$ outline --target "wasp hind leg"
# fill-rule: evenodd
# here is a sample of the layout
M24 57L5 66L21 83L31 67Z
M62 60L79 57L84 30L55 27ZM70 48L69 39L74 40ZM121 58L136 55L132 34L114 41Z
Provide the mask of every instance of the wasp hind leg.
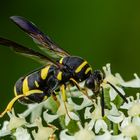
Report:
M59 108L60 104L60 103L57 98L55 92L51 92L53 93L51 95L53 99L56 103Z
M18 99L23 98L29 96L36 93L34 92L37 91L37 90L31 90L25 93L26 94L21 94L16 96L10 101L5 109L1 114L0 112L0 118L4 116L7 112L11 111L14 104ZM38 91L38 93L42 94L44 92L39 90Z
M19 95L15 97L10 101L5 110L1 113L0 114L0 118L4 116L9 110L10 112L15 102L19 99L25 96L22 94L20 95Z

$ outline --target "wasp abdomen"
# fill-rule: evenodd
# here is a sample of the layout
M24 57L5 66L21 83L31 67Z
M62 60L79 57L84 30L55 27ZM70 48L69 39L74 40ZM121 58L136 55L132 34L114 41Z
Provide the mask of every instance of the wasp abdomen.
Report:
M45 98L51 95L50 94L47 90L46 87L48 87L47 82L50 76L53 75L56 68L54 65L49 65L45 67L26 76L21 78L16 82L15 87L15 91L14 91L16 96L20 94L26 95L27 93L31 92L35 93L31 95L30 96L21 98L20 101L24 103L29 103L40 102Z

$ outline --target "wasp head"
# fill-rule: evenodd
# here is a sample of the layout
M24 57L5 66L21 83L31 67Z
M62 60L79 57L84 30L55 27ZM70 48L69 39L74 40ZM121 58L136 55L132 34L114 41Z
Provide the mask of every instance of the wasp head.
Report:
M90 89L95 93L99 93L100 89L100 85L103 81L104 77L104 75L100 70L96 70L86 79L85 83L85 87L86 87Z

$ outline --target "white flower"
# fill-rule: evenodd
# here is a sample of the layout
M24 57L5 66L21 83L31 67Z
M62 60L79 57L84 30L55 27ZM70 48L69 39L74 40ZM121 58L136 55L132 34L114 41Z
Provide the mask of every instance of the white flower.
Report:
M116 97L118 94L110 85L105 82L107 81L109 82L116 87L116 89L118 89L122 95L125 95L125 93L121 87L120 89L120 85L122 85L122 78L121 80L119 76L119 79L118 77L113 75L111 72L110 64L105 64L107 65L103 67L103 70L105 74L105 78L104 81L106 81L102 83L102 87L105 88L109 88L109 93L111 101L113 101Z
M50 103L49 103L51 99L50 98L48 99L47 100L40 103L30 104L28 105L28 109L22 113L21 112L20 116L25 117L27 117L30 113L31 115L30 121L33 122L38 118L41 116L42 110L44 107L45 109L50 107Z
M124 81L124 80L119 73L116 73L114 77L111 72L110 64L105 64L107 65L103 67L103 68L105 75L105 80L106 80L113 84L114 85L120 85L126 87L139 88L140 86L140 80L139 76L135 73L134 74L135 79L128 81Z
M69 130L65 129L67 130L62 130L60 133L60 140L75 140L74 136L71 136L65 133Z
M100 133L98 132L102 129L104 131L108 130L107 129L107 125L103 119L102 118L101 110L100 97L98 97L97 100L97 105L96 103L94 104L95 108L92 112L90 112L92 108L93 107L87 107L85 110L85 114L84 115L85 119L91 119L90 123L89 121L90 126L95 126L95 133Z
M26 131L28 130L21 127L20 127L18 128L17 128L15 133L13 134L16 138L16 140L24 140L22 139L27 140L32 140L30 134Z
M112 140L111 137L112 137L109 131L104 131L106 132L102 135L99 135L95 137L95 140ZM118 140L120 140L119 138Z
M94 133L87 129L83 128L85 130L83 131L84 130L81 131L81 130L76 133L79 133L79 139L75 139L77 138L74 134L74 136L71 136L65 133L69 130L66 130L68 129L61 131L60 136L60 140L132 140L127 138L122 134L122 133L118 135L112 135L111 132L107 131L103 132L105 133L101 135L95 135ZM80 133L82 133L82 135L80 135Z
M119 123L125 118L124 113L118 110L115 104L111 102L110 105L111 103L112 109L109 111L108 111L107 115L106 115L109 120L115 123Z
M75 136L75 140L83 140L81 139L86 140L93 140L95 137L95 135L93 131L91 129L93 128L88 127L88 124L85 124L85 128L82 127L80 123L79 122L79 126L80 130L79 131L75 133L74 138Z
M1 137L11 134L11 132L8 128L7 130L7 127L9 123L9 121L4 121L2 129L0 131L0 137Z
M85 119L91 119L90 123L89 123L92 127L92 125L95 126L95 133L100 133L98 132L102 129L105 132L107 129L107 125L103 119L101 112L100 96L99 98L98 96L98 100L97 104L93 105L95 106L95 109L91 112L92 107L88 107L86 108L84 116L85 116ZM115 104L111 103L110 103L112 107L112 109L111 110L107 110L106 108L105 112L105 116L111 121L115 123L119 123L123 120L125 116L124 115L120 110L119 112Z
M134 120L130 117L126 118L125 118L122 123L120 127L120 129L122 133L125 137L131 138L135 136L139 139L140 139L140 125L138 121L136 124L136 120L132 121Z
M115 74L115 77L111 72L110 64L105 64L107 65L103 67L103 70L105 74L105 78L104 81L108 81L109 82L113 85L119 90L122 95L125 95L125 93L121 87L121 86L124 87L140 88L140 79L136 73L134 74L135 78L135 79L128 81L124 81L120 74L118 73ZM118 94L112 87L109 86L111 85L106 84L106 82L104 83L103 81L102 86L105 88L109 88L109 92L111 101L113 101L116 97Z
M120 107L123 109L127 109L128 110L128 114L129 116L133 116L134 117L135 116L139 116L140 114L140 93L137 93L137 98L135 101L134 98L135 97L131 96L127 98L128 102L129 103L125 103Z
M63 103L62 99L58 99L60 100L60 105L56 113L57 114L52 115L47 112L49 111L45 111L43 114L44 120L48 123L52 122L53 121L61 116L65 116L65 124L68 125L70 121L70 118L77 121L79 120L79 117L73 112L74 108L73 104L70 104L69 101L65 103L67 108L67 112L65 106L64 105L64 101Z
M84 100L82 102L80 105L77 105L77 104L73 102L71 98L69 98L69 103L72 104L73 104L75 110L81 110L86 107L92 105L94 103L89 99L88 98L88 97L84 95L82 95L78 97Z
M0 137L1 137L11 134L11 130L18 128L24 125L27 125L27 123L25 119L19 116L19 117L16 116L13 108L12 111L13 112L7 112L10 118L10 121L4 121L3 127L2 128L0 132Z
M32 133L35 140L48 140L48 138L52 136L57 128L55 126L51 125L48 127L44 127L42 124L41 119L37 119L35 122L38 127L38 131L36 132L35 133L35 129Z
M117 73L116 76L121 82L121 85L125 87L139 88L140 88L140 79L136 73L134 73L134 75L135 79L128 81L127 82L123 80L124 79L120 76L121 75Z
M67 130L65 130L61 131L60 136L60 140L94 140L95 136L94 132L93 132L91 127L90 127L86 122L85 127L84 129L80 123L79 121L78 125L80 130L73 135L75 136L70 136L66 134Z
M105 64L107 65L103 67L103 70L105 74L105 81L108 81L114 85L120 85L120 79L114 76L111 72L110 64L108 63L109 64ZM110 87L110 86L106 84L102 86L104 86L104 88L106 88Z
M104 134L95 136L95 140L130 140L132 139L125 138L123 134L122 133L118 135L112 135L111 132L107 131L106 130Z
M24 118L19 115L19 117L16 116L14 111L13 109L11 114L11 112L8 112L8 114L10 118L9 125L8 123L7 128L10 130L15 129L23 125L26 125L27 123L25 119L26 118Z

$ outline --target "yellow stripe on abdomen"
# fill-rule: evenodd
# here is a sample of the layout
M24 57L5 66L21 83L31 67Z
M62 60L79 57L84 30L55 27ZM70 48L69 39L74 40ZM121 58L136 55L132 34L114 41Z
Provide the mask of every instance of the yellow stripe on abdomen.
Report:
M47 66L41 70L41 77L44 81L45 80L48 74L48 73L50 66Z
M22 91L23 89L23 94L24 94L29 91L28 80L28 76L24 79L23 84L23 88Z
M62 72L60 71L57 76L58 81L59 80L62 80Z
M14 95L17 96L18 96L16 89L16 84L14 87Z
M29 91L24 93L25 96L29 96L37 93L38 94L43 94L43 91L38 89L33 89L35 90L29 90Z
M36 87L38 88L39 86L38 82L35 80L35 82L34 82Z
M84 61L75 71L75 73L77 73L81 71L83 67L87 64L87 61Z
M60 64L62 64L64 58L61 58L59 61Z

